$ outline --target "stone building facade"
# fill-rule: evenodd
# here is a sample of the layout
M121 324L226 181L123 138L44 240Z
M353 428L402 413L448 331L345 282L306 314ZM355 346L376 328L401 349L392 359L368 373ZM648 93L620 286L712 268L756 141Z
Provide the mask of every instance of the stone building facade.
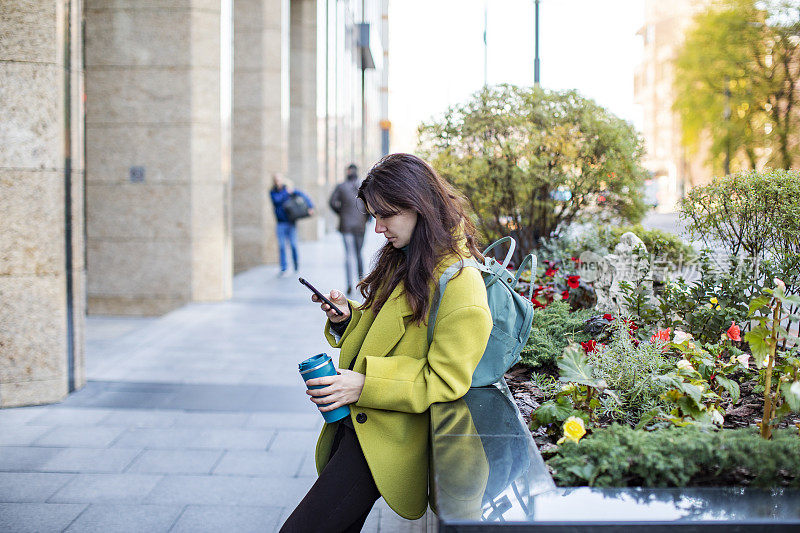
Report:
M231 296L233 273L276 260L273 211L268 196L272 173L283 172L320 205L322 216L301 223L301 237L314 238L327 229L324 201L349 162L368 165L381 156L381 121L385 120L386 98L384 53L389 0L26 0L0 3L0 407L57 401L84 384L83 320L86 314L159 315L189 302L222 300Z

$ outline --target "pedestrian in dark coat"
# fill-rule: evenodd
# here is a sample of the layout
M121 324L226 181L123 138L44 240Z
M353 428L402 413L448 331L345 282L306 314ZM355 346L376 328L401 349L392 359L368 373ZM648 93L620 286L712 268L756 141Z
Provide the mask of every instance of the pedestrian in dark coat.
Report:
M345 250L345 265L347 294L351 293L354 287L363 277L363 267L362 250L365 232L365 225L369 219L362 201L357 197L359 185L356 164L350 164L346 171L346 181L338 185L334 190L329 200L330 207L339 217L338 231L342 234ZM352 275L357 273L357 278L352 282Z

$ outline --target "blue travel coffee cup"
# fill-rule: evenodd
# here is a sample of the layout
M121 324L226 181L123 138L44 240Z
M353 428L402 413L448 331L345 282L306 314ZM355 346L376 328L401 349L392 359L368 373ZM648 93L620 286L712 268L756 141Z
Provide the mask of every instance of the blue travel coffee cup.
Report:
M307 359L299 364L299 371L304 381L314 378L326 376L332 376L338 374L334 365L333 365L331 357L325 353L321 353ZM328 423L337 422L350 414L349 406L345 405L334 410L322 413L324 420ZM314 389L323 388L323 386L309 386L308 389ZM331 404L323 404L319 407L330 405Z

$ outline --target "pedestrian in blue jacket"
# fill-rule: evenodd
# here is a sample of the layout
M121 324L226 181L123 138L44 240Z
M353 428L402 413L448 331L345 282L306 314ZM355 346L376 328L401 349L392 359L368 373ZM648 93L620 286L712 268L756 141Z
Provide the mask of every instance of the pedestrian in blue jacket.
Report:
M276 172L273 176L273 186L270 192L271 200L273 204L277 223L277 235L279 248L280 266L280 271L279 276L285 275L287 270L286 246L287 241L291 248L293 264L296 273L298 270L298 259L296 229L294 221L290 221L283 208L283 204L293 195L299 195L307 202L309 209L309 214L313 214L313 204L310 198L306 194L301 191L294 189L292 183L284 178L282 174Z

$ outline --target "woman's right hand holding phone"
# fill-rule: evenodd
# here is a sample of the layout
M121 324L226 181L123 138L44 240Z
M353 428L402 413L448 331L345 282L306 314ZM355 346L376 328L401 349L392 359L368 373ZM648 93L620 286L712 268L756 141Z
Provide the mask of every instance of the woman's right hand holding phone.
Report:
M343 315L337 315L335 311L326 303L322 302L320 307L326 314L330 322L337 323L347 321L350 317L350 308L346 296L340 291L336 290L332 290L327 298L342 311ZM311 298L313 302L318 303L322 301L315 295L312 295Z

